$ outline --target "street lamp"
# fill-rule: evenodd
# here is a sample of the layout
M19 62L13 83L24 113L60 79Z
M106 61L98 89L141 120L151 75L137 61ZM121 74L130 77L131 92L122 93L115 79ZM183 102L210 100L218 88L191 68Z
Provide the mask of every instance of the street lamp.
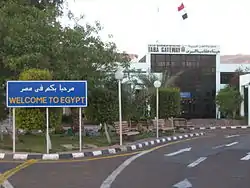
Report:
M124 74L122 70L117 70L115 74L115 77L118 81L118 91L119 107L119 121L120 137L120 145L122 145L122 108L121 104L122 106L121 101L121 82L124 76Z
M159 126L158 122L159 116L159 87L161 86L161 82L157 80L157 81L154 82L154 86L156 89L156 135L158 139L159 136Z

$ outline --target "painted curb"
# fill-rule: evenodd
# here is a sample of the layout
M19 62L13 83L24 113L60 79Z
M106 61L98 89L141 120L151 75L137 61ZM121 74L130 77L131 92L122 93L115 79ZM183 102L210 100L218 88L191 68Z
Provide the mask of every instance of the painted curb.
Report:
M218 129L216 130L221 129L246 129L250 128L250 126L212 126L210 127L193 127L188 129L193 130L214 130Z
M0 160L28 160L32 159L43 160L50 160L71 159L78 159L88 157L93 157L107 155L112 155L117 154L123 152L128 152L138 150L145 148L153 147L154 146L172 142L178 140L183 140L188 138L197 137L205 135L205 133L203 132L198 132L196 133L192 133L175 136L162 137L154 140L141 142L142 143L137 143L132 145L128 145L115 148L106 149L87 152L82 152L68 153L62 154L58 153L46 154L39 154L19 153L14 154L4 153L0 153Z

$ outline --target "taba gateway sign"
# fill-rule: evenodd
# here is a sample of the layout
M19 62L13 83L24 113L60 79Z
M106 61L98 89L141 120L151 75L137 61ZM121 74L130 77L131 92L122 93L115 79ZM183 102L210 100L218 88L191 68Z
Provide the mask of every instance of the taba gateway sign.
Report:
M156 44L152 45L148 45L148 52L151 53L155 53L180 54L218 54L220 53L220 49L219 46L211 45L163 45Z

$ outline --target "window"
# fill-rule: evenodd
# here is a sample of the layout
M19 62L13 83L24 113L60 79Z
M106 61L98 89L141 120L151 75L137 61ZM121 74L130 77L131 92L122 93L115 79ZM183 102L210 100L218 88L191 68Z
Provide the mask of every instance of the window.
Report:
M163 54L157 54L156 57L156 62L165 62L165 55Z
M170 58L172 62L179 62L181 59L181 55L170 55Z
M196 61L196 56L198 55L186 55L186 61Z
M201 55L201 60L200 60L202 64L201 66L209 66L209 67L213 66L214 68L214 62L216 62L216 56L214 55Z
M166 63L164 62L158 62L157 60L156 65L156 66L161 67L165 67L166 65Z
M153 64L154 65L156 61L156 54L151 54L151 64Z
M221 71L220 78L220 83L223 84L229 84L231 79L232 78L234 73L222 72Z
M171 60L170 56L172 56L168 54L166 55L165 56L165 61L168 62Z

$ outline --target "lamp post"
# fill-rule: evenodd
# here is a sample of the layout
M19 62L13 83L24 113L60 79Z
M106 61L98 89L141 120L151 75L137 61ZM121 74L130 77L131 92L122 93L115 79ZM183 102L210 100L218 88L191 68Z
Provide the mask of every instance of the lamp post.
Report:
M120 145L122 145L122 108L121 99L122 101L121 96L121 82L124 76L124 74L122 70L117 70L115 74L115 77L118 81L118 91L119 107L119 122L120 136L119 134L120 138Z
M157 81L154 82L154 86L156 89L156 136L158 139L159 135L159 126L158 122L159 116L159 87L161 86L161 82L157 80Z

